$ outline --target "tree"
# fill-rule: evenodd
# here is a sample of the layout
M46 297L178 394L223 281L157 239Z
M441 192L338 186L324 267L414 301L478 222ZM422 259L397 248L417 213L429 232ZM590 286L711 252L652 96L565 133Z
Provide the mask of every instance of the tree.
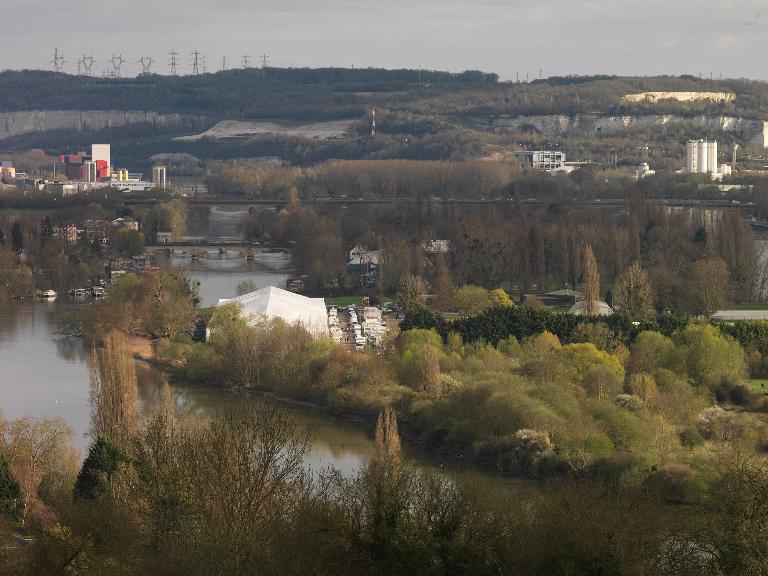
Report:
M19 519L23 510L23 500L21 490L19 484L11 473L8 463L4 456L0 453L0 513L8 515L13 519Z
M425 291L425 284L423 280L420 276L410 275L406 274L401 277L397 292L398 303L403 310L407 311L424 306L423 296Z
M594 315L598 313L599 309L600 280L597 262L594 254L591 245L587 244L584 250L584 294L585 314Z
M449 310L452 306L454 286L444 255L440 252L436 258L432 283L433 305L436 310L444 312Z
M91 376L92 434L114 439L123 449L127 448L139 426L136 368L131 354L127 337L121 332L113 331L105 336L103 350L92 350Z
M126 228L122 228L115 231L112 236L112 245L114 249L130 256L138 255L142 253L144 249L145 241L144 234L136 230Z
M20 221L16 220L13 224L11 229L12 243L12 249L18 253L22 251L24 247L24 238L23 229Z
M710 257L693 262L689 265L684 286L684 305L689 314L710 316L727 302L731 289L731 279L726 263L720 257Z
M619 279L616 288L616 294L621 304L621 311L631 319L637 321L648 320L654 317L654 299L653 290L647 275L637 261L629 267Z
M490 294L493 306L502 307L514 307L515 304L503 288L498 288L493 290Z
M0 452L4 454L13 473L19 484L23 498L22 520L25 521L29 507L38 502L38 491L42 480L47 474L60 469L67 463L67 457L71 452L69 445L73 432L62 419L35 419L27 417L6 423L0 419Z
M81 470L77 477L74 489L75 497L93 501L110 490L112 478L124 456L120 448L105 436L99 435L97 439L91 446L87 457L84 462Z
M379 461L392 463L400 461L400 439L399 435L396 415L394 409L389 405L379 413L376 424L375 433L375 438L376 456Z
M43 220L41 225L40 232L40 241L41 245L44 244L52 237L53 233L52 225L49 216L46 215Z
M461 313L469 316L478 315L494 305L494 301L489 291L479 286L470 285L466 285L456 291L454 295L454 307Z

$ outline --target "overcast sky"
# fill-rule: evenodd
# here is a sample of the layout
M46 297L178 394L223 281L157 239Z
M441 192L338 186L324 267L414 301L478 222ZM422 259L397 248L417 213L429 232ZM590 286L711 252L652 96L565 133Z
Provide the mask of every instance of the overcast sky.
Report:
M123 75L134 75L141 69L136 62L143 55L156 59L152 71L166 73L168 54L173 48L181 55L180 71L191 71L191 52L196 49L206 56L209 71L219 69L223 55L229 67L239 66L245 53L255 62L266 52L271 66L416 67L457 71L475 69L497 72L503 79L540 75L588 74L601 73L634 75L691 74L768 79L768 0L247 0L0 0L0 69L49 68L55 46L66 56L65 71L75 72L77 60L85 53L95 56L94 73L102 74L114 52L126 58Z

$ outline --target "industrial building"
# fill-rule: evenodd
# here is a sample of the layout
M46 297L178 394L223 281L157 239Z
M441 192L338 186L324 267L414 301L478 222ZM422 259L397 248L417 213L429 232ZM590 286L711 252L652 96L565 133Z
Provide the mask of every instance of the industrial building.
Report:
M154 166L152 169L152 183L154 188L166 189L167 185L167 172L165 166Z
M63 163L66 177L70 180L84 182L97 182L111 178L110 144L92 144L90 155L83 151L75 154L67 154L59 156L59 162Z
M288 324L293 325L299 324L316 337L326 337L328 333L328 318L324 298L311 298L290 292L273 286L269 286L232 299L219 299L217 307L227 304L236 303L240 305L240 314L252 326L264 319L280 318Z
M564 170L565 166L566 157L564 152L556 151L541 151L524 151L514 152L513 155L525 164L534 169L546 171Z
M703 140L689 140L686 146L687 156L685 172L692 174L709 174L714 179L721 179L723 176L731 174L731 167L725 163L718 165L718 145L716 141L711 141Z

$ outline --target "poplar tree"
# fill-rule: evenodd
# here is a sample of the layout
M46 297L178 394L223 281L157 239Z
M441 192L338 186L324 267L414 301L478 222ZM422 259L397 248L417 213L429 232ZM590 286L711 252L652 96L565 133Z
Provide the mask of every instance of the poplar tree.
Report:
M591 315L597 314L599 310L599 297L600 283L598 267L596 259L590 244L587 244L584 251L584 276L585 280L584 295L585 313Z

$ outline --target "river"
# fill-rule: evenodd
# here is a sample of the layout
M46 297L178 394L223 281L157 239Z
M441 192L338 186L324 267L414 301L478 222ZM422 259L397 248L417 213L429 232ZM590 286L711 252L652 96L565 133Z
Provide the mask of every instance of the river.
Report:
M63 298L55 302L27 300L0 303L0 409L8 420L30 416L40 418L63 418L75 432L74 445L84 453L92 439L89 433L90 409L89 358L80 341L58 334L58 316L72 311L75 307L89 305L75 303ZM286 409L301 427L309 430L313 442L306 462L314 471L331 465L351 474L374 452L369 433L352 422L332 416L318 409L283 403ZM241 402L276 402L255 394L244 394L177 384L171 387L174 402L178 413L213 417L230 405ZM140 405L146 414L158 405L162 375L153 369L139 365L138 372Z
M93 438L90 434L90 376L89 355L80 340L66 337L59 333L59 318L77 311L78 307L89 306L88 302L76 302L66 296L60 296L55 302L20 300L0 303L0 409L7 420L25 417L62 418L74 431L74 445L84 455ZM308 430L312 443L305 463L315 472L331 465L349 476L369 460L374 451L373 432L352 421L332 415L318 408L277 400L251 393L240 393L175 383L170 387L177 414L193 414L202 417L214 417L233 404L244 402L279 402L301 428ZM161 266L184 267L192 281L197 284L202 306L214 305L217 299L235 297L238 283L250 279L258 288L272 284L281 286L292 271L290 255L284 252L265 252L251 262L235 253L220 255L216 252L197 260L182 256L161 256ZM159 405L163 375L146 365L137 365L139 403L144 414L150 413ZM530 488L530 482L493 477L485 486L495 490L505 490L511 486ZM405 447L406 458L423 468L435 468L439 464L424 454L413 454ZM453 469L451 473L489 478L468 470L460 471ZM230 224L238 220L231 216L226 219Z

